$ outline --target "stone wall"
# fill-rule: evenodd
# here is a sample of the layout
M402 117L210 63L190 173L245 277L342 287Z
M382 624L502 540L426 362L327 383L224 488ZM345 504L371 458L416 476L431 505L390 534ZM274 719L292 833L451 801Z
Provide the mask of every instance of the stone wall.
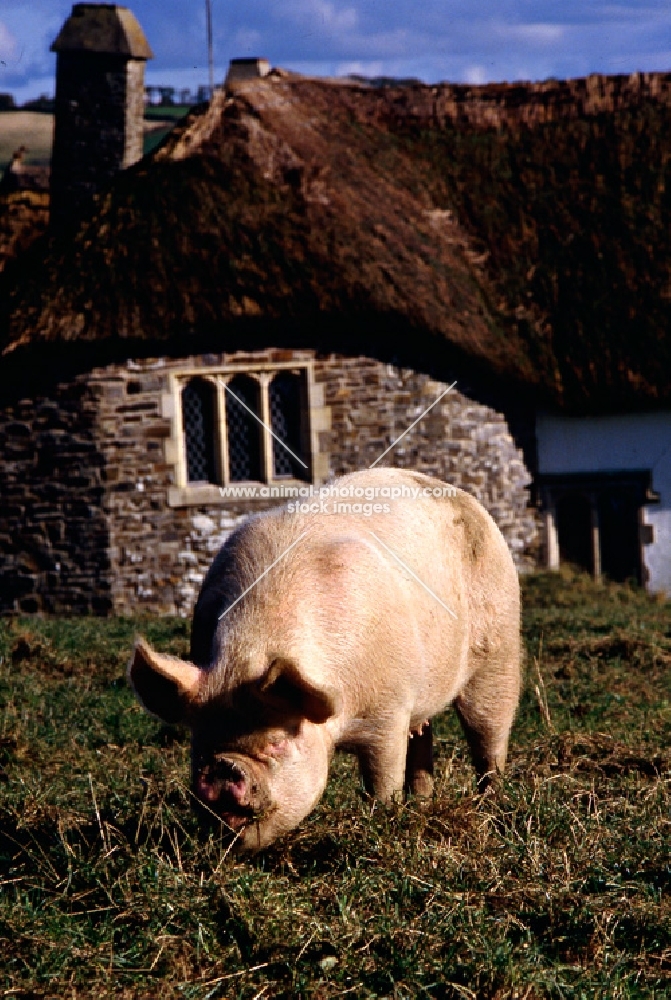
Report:
M23 400L0 411L0 453L4 459L0 484L0 611L106 613L112 609L108 522L104 509L104 461L96 442L96 394L84 379L59 387L50 399Z
M415 371L398 369L369 358L316 357L310 352L269 351L246 355L210 355L173 362L164 359L106 367L59 389L51 400L27 400L0 415L0 445L11 473L0 489L0 540L2 547L0 609L25 610L191 614L202 578L220 545L241 518L276 501L222 500L191 506L169 506L168 493L175 485L175 433L170 404L170 372L195 366L314 360L315 393L330 411L330 421L321 420L317 437L322 479L367 467L435 401L448 386ZM529 568L535 561L538 535L537 513L527 505L529 476L502 414L453 390L427 412L379 464L417 469L437 476L476 495L498 521L520 569Z
M433 406L379 464L414 469L437 477L469 492L477 498L493 516L503 533L520 569L530 569L537 559L538 533L537 513L529 507L528 485L532 482L520 449L516 446L505 418L502 414L463 395L455 388ZM331 470L336 476L368 467L447 389L447 385L415 371L397 368L366 358L345 359L333 356L321 362L317 377L325 383L325 401L332 411Z

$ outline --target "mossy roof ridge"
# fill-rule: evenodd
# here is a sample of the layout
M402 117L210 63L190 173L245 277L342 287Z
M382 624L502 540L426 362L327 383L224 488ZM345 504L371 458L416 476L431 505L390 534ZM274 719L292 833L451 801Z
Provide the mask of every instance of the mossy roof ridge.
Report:
M593 113L552 115L533 122L527 107L516 126L476 127L459 115L436 117L441 88L349 86L275 73L216 96L210 107L191 114L150 158L120 176L73 239L33 254L33 267L10 268L3 333L5 353L42 342L182 338L187 351L191 332L222 329L222 349L232 349L237 321L280 321L299 326L341 315L344 326L376 316L398 320L407 333L427 335L438 352L451 348L538 392L546 401L578 411L665 405L671 396L671 345L669 336L671 115L666 77L617 86L612 108L593 100ZM583 95L606 93L591 83Z

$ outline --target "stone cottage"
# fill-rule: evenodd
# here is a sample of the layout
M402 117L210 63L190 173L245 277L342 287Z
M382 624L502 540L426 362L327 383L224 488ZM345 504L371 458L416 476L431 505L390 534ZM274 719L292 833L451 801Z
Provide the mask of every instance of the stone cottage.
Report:
M343 473L377 464L423 470L474 493L496 518L521 569L585 553L569 545L560 512L570 491L591 489L589 559L599 550L598 518L605 481L586 483L583 470L556 468L557 447L537 446L537 420L581 419L594 406L603 417L619 407L660 410L669 399L669 379L633 359L625 337L596 373L585 364L534 286L534 274L519 280L520 247L499 238L511 228L477 209L496 197L501 158L548 128L613 112L613 93L592 94L589 86L537 88L386 87L309 79L265 68L263 76L236 80L184 120L155 153L101 184L94 204L69 234L55 229L6 266L2 279L0 401L0 609L7 611L166 612L188 615L211 557L240 518ZM647 553L664 535L647 522L648 505L660 500L656 474L630 468L637 552L612 575L647 577ZM622 105L667 114L668 81L623 79L610 88ZM520 233L532 228L532 215L520 222Z

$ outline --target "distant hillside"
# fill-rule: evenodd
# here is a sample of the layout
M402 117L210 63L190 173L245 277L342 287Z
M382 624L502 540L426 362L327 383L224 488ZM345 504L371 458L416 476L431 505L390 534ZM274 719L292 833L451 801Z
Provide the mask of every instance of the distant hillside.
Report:
M0 175L1 177L14 152L22 144L27 147L26 162L30 164L46 164L50 162L53 137L53 115L32 111L17 110L0 112Z
M26 164L46 164L50 163L53 138L53 115L48 113L20 110L0 112L0 179L14 151L22 144L27 147ZM184 116L188 108L150 108L145 118L145 127L144 150L145 154L155 148L180 118Z

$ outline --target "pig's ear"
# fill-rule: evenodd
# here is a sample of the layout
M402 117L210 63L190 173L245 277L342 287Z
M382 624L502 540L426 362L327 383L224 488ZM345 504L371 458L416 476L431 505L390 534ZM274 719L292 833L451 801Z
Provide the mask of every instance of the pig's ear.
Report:
M128 668L128 679L138 698L145 708L165 722L172 724L184 721L188 704L195 694L202 677L203 672L194 664L154 651L143 639L137 638L132 658Z
M275 659L259 683L259 691L264 702L273 708L306 718L311 722L322 723L339 711L340 705L340 697L335 691L306 676L295 663L289 660Z

